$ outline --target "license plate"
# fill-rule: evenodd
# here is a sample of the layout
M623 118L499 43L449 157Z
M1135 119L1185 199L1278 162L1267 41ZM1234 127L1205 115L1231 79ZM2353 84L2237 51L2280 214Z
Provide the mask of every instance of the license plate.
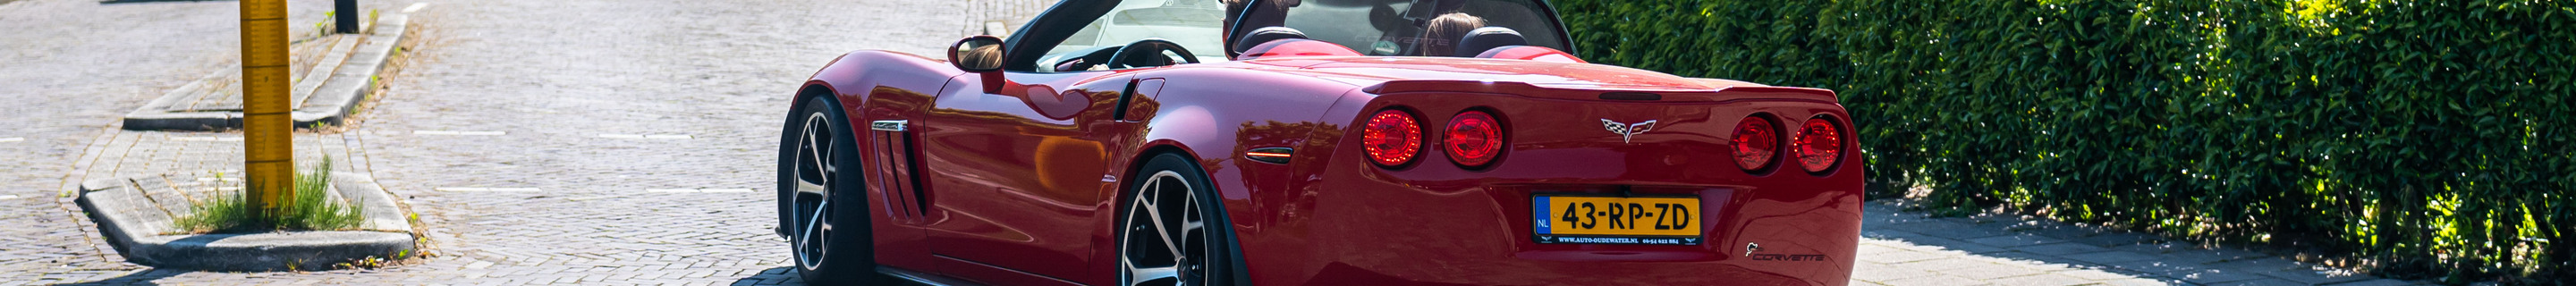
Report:
M1535 218L1534 239L1540 243L1622 244L1698 245L1702 239L1701 205L1698 197L1650 197L1564 196L1539 195L1532 198Z

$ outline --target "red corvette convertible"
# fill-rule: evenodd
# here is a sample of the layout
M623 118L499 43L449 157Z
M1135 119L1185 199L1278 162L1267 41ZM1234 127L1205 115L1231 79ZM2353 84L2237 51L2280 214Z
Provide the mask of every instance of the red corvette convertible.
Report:
M779 163L779 223L803 278L826 284L1050 285L1844 285L1850 275L1862 214L1862 171L1848 115L1832 91L1696 78L1583 62L1553 10L1541 0L1065 0L1008 37L970 36L939 57L866 50L842 55L801 86L783 131Z

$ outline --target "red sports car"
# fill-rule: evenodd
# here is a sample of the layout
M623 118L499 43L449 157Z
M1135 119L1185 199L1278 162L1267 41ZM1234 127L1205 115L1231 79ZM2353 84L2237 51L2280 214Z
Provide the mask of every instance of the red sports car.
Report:
M779 162L779 223L803 278L822 283L916 282L932 284L1063 285L1844 285L1850 275L1862 210L1862 171L1848 115L1832 91L1680 76L1582 62L1550 6L1539 0L1065 0L1005 39L987 36L968 37L938 57L864 50L840 56L801 86L782 133Z

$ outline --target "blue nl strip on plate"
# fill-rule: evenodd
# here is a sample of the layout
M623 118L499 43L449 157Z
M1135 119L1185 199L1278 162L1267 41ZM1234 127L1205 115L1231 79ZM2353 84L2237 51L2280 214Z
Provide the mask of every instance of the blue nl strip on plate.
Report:
M1552 223L1549 221L1555 216L1549 211L1550 201L1550 197L1542 196L1536 196L1534 199L1534 214L1536 225L1536 232L1540 234L1552 234L1550 227Z

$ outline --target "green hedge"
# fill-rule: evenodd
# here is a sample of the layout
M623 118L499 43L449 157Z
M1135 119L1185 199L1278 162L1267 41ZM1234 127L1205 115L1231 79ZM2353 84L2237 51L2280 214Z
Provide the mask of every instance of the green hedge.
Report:
M2450 282L2576 280L2576 244L2561 244L2576 225L2576 101L2576 5L2566 0L2483 1L1965 0L1556 0L1584 56L1592 61L1696 76L1836 89L1853 113L1869 162L1872 196L1894 196L1907 186L1929 186L1929 201L1948 213L2001 207L2073 221L2099 222L2210 240L2258 242L2337 254L2358 266L2401 277L2446 277Z

